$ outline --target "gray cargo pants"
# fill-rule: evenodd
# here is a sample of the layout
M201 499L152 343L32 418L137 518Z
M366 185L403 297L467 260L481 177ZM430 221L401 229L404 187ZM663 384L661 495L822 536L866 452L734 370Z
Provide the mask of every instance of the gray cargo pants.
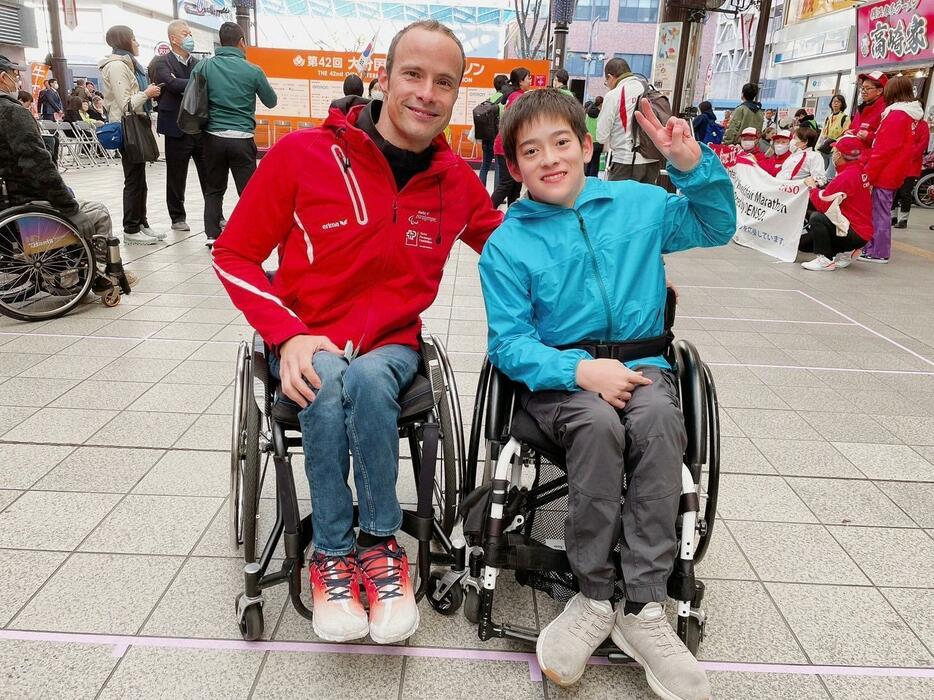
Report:
M569 490L565 542L569 562L585 596L603 601L611 598L617 582L612 555L618 541L621 548L621 562L626 599L635 602L666 601L666 584L678 548L675 527L682 484L681 475L682 460L687 438L677 396L676 377L672 371L647 366L639 368L654 384L638 387L626 407L619 411L592 392L545 391L521 393L520 402L545 433L566 450ZM624 472L630 474L625 502L621 505Z

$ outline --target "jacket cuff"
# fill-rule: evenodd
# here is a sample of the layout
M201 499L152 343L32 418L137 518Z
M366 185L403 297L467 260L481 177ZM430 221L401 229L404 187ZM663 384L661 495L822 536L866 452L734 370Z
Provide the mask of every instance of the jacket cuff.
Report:
M689 171L683 171L679 169L670 161L666 161L666 170L672 182L680 189L685 185L690 185L699 180L706 181L708 177L711 165L711 161L716 160L719 164L719 157L705 144L699 144L701 151L701 157L696 166Z
M278 352L278 348L292 337L309 334L309 330L304 324L290 316L287 323L276 327L276 329L267 336L264 336L264 340Z
M578 391L582 388L577 384L576 377L577 367L581 361L594 359L585 350L566 350L561 352L559 361L562 380L564 389L570 391Z

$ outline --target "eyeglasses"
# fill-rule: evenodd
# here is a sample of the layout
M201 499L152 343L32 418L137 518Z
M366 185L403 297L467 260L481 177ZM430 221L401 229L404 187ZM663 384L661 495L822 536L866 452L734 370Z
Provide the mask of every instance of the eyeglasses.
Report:
M868 91L870 90L881 91L883 88L874 84L868 83L863 83L860 87L860 91Z

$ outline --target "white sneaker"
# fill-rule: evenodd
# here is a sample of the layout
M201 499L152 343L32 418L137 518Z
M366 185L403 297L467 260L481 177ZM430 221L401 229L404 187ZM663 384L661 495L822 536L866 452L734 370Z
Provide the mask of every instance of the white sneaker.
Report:
M851 252L842 252L835 255L833 261L837 269L844 269L848 267L852 264L853 258Z
M822 255L820 255L812 260L801 264L804 269L815 271L832 271L836 269L836 265L834 261L829 259Z
M563 612L541 631L536 644L536 656L542 672L557 685L567 687L577 682L585 671L587 662L595 651L607 638L613 629L616 616L609 602L591 600L578 592L567 604Z
M135 233L124 233L123 239L126 244L147 245L154 245L159 242L157 238L149 236L142 231Z
M161 231L158 232L147 226L141 227L141 232L150 237L155 239L159 241L166 239L167 235L165 232Z
M180 220L171 224L171 229L175 231L191 231L190 227L185 220Z

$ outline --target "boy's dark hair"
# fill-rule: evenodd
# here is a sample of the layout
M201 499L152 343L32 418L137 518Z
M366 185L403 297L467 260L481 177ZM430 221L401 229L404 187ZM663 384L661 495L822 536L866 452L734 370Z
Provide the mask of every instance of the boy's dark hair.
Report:
M618 57L612 59L605 64L604 71L605 76L618 77L626 73L631 72L630 66L626 60Z
M364 92L364 87L363 82L359 75L351 74L346 76L343 82L343 95L348 96L353 95L362 97Z
M501 74L497 74L493 80L493 85L496 92L502 92L502 88L509 82L508 76Z
M803 116L805 117L809 116L809 115L806 109L802 108L796 111L794 116L796 117L794 118L799 118Z
M712 104L708 101L704 101L699 104L698 109L699 113L703 113L712 111Z
M753 101L757 97L759 90L758 85L753 83L748 83L742 86L742 96L744 100L749 101Z
M436 20L428 19L413 22L401 29L392 39L387 51L385 68L387 73L391 78L392 68L395 57L395 53L398 43L406 33L414 29L421 29L433 32L438 32L443 34L455 42L461 54L462 61L461 80L466 69L466 57L463 46L460 40L450 28Z
M133 29L124 25L115 25L106 31L105 42L113 49L120 49L128 51L132 51L132 41L135 35Z
M582 144L587 133L585 115L582 105L573 97L552 88L548 88L528 92L515 101L511 107L504 112L501 127L501 132L506 159L512 163L516 163L517 140L522 129L537 120L552 117L565 121Z
M224 22L219 29L219 38L221 46L228 47L234 47L238 45L241 40L245 38L243 30L237 23L231 22Z
M563 69L557 69L554 74L554 77L558 82L566 87L568 84L570 77L568 71L562 68Z
M795 132L795 137L802 141L806 142L806 148L815 148L819 134L817 131L809 127L799 127Z

